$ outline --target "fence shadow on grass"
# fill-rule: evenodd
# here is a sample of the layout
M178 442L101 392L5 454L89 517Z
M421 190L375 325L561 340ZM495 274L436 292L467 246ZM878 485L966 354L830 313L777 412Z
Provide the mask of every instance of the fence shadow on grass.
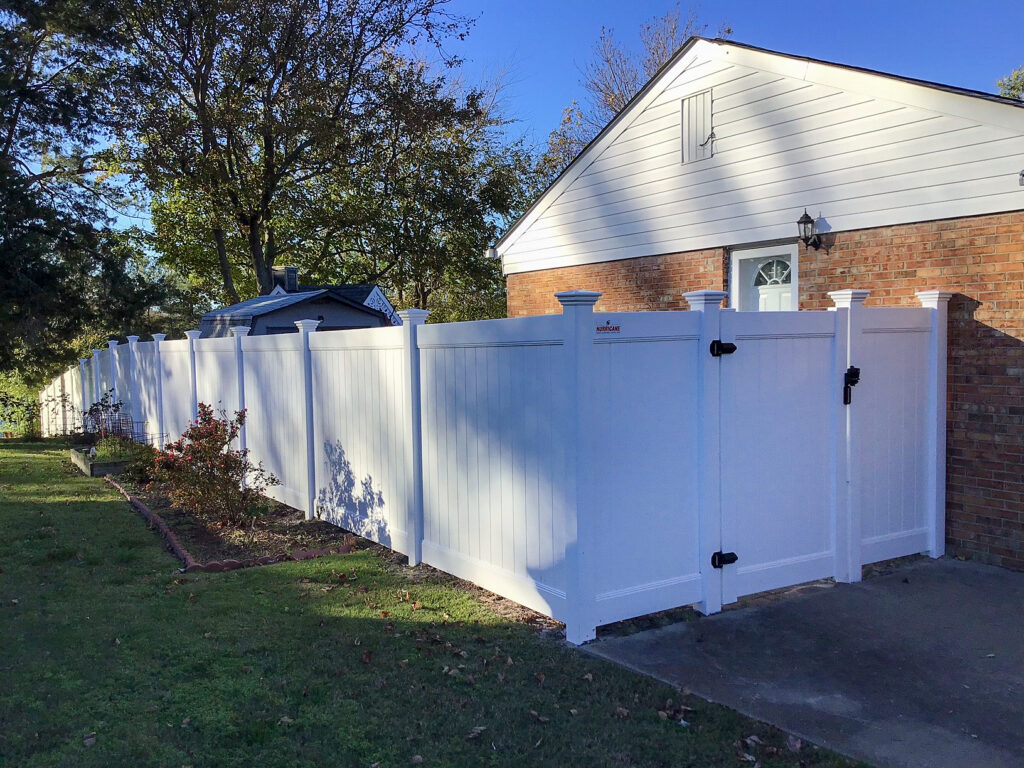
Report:
M369 474L357 482L355 473L340 441L331 442L327 441L323 446L325 460L330 479L326 486L321 487L317 495L315 514L318 519L325 520L385 546L391 547L391 538L385 511L385 501L382 493L374 488L373 479Z

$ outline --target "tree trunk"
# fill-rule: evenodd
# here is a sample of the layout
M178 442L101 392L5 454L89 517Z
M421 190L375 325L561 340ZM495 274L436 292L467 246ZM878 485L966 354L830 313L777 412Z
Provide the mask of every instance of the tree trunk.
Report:
M268 295L274 287L271 271L266 259L263 242L263 232L262 222L258 216L251 216L242 222L245 231L251 259L256 275L260 295Z
M219 266L223 282L224 291L229 301L233 304L238 303L240 299L234 284L229 261L226 253L225 236L223 229L219 228L213 228L213 236L215 241Z

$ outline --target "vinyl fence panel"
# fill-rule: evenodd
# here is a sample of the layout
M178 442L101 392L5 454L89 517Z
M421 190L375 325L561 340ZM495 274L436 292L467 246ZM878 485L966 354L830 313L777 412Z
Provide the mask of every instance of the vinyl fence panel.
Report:
M403 328L317 332L310 335L314 402L314 452L316 464L315 515L398 551L408 553L406 500L412 477L406 451L411 432L404 396L406 384L403 356Z
M281 481L281 485L268 488L268 496L299 509L304 509L307 490L305 456L304 401L301 341L299 334L264 335L242 338L247 415L246 420L247 440L252 459L259 462Z
M424 326L419 331L423 437L424 561L549 615L562 616L566 589L565 559L569 510L563 493L569 474L566 440L567 394L559 380L565 365L562 347L563 324L558 316Z

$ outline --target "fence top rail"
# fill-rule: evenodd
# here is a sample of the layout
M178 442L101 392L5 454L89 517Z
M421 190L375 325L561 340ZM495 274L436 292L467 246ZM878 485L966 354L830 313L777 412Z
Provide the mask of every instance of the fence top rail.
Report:
M310 335L310 349L314 351L319 350L323 351L393 349L402 347L404 330L401 326L386 327L324 331L318 331Z
M205 339L201 338L196 340L194 344L194 348L197 355L203 353L216 353L230 351L234 350L234 337L218 337Z
M934 310L928 308L908 307L866 307L863 311L861 325L864 332L869 333L892 332L930 332Z
M525 346L562 344L566 329L565 319L558 314L505 319L487 320L422 326L417 330L418 345L421 349L472 346Z
M675 340L696 339L700 336L701 313L694 311L661 311L657 312L603 312L594 314L593 333L596 342L609 342L635 340Z
M302 341L301 334L297 332L291 333L275 334L255 336L244 336L241 341L243 353L270 351L302 351Z
M836 336L837 313L828 311L816 312L793 311L773 312L743 312L723 311L723 324L734 332L737 339L823 337Z
M186 339L180 339L169 341L165 340L160 343L160 352L162 356L168 354L187 353L189 350L189 341Z

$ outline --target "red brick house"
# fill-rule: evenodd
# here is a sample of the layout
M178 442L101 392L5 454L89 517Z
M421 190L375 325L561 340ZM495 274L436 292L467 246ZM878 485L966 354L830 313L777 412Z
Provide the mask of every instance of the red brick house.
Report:
M826 292L846 288L871 289L869 304L916 305L915 290L939 288L956 292L950 306L947 495L947 541L951 552L1013 568L1024 568L1024 104L992 95L748 47L733 42L692 38L580 155L495 246L507 275L509 316L558 312L555 291L584 288L603 292L598 311L684 309L683 292L708 288L730 291L729 303L740 310L821 309L831 306ZM797 220L810 211L817 237L804 244L798 237Z

